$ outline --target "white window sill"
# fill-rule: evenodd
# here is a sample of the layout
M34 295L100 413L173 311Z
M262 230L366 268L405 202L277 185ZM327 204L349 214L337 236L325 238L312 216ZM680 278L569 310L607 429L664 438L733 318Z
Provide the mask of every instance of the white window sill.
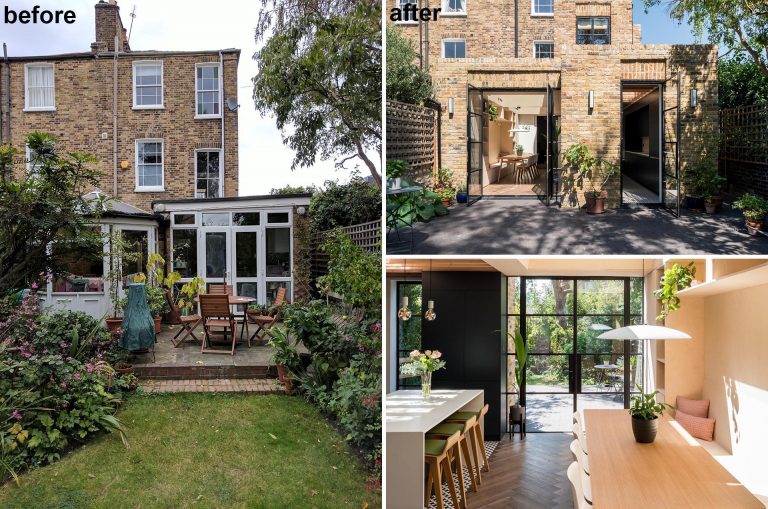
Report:
M220 119L222 115L195 115L194 119L196 120L213 119Z
M163 192L165 191L163 186L158 186L160 187L154 186L156 187L136 187L134 192L138 193L151 192Z
M440 17L467 17L467 13L466 11L462 12L447 12L441 11L440 13Z
M554 17L554 13L536 13L532 12L531 15L533 17Z
M135 105L131 108L134 110L163 110L165 109L163 105L156 106L154 105L145 105L139 106Z
M27 107L22 110L25 112L47 112L56 111L56 107Z

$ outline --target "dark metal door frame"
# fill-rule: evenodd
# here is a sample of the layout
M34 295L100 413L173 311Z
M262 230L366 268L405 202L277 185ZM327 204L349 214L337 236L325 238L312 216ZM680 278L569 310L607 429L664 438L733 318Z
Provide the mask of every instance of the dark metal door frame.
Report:
M482 180L484 135L483 134L484 120L483 103L484 105L483 91L468 84L467 87L467 192L468 198L467 205L470 206L482 198L483 178ZM472 194L473 186L473 177L476 173L477 181L480 190L478 194ZM479 96L480 112L473 111L473 98ZM473 134L472 125L473 121L477 122L479 132L477 133L478 139L473 139ZM473 156L476 152L472 149L474 145L479 146L479 161L475 161Z
M662 206L676 217L680 216L680 154L679 139L681 131L681 120L680 113L681 91L680 75L679 72L675 72L663 83L661 103L662 113L662 160L663 176L662 189L663 193L662 200ZM667 140L665 126L666 113L670 111L676 111L674 140ZM664 100L664 92L670 82L675 83L676 89L677 102L674 106L666 107ZM674 166L668 172L667 157L667 145L674 145ZM668 200L668 189L674 190L675 195L674 200Z

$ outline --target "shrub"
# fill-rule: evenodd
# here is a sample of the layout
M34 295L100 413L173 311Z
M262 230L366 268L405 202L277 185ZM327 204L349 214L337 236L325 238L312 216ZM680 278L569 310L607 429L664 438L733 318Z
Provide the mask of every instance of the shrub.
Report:
M354 176L348 183L342 184L332 181L326 181L325 188L311 198L309 213L312 229L317 232L376 220L381 217L381 190L376 186L364 180L358 176Z
M387 50L386 61L387 75L386 91L387 99L408 103L419 104L433 96L433 88L431 76L414 63L416 59L416 54L412 42L404 36L398 30L387 25L386 34L387 38Z
M733 207L742 211L744 216L748 221L757 222L762 222L768 212L768 200L754 194L746 193L733 202Z

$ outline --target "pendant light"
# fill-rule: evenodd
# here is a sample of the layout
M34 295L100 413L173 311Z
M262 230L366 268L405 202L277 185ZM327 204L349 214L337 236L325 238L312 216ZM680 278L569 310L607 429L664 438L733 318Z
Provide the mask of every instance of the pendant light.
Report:
M661 326L643 324L641 325L632 325L610 330L598 336L599 339L618 340L676 340L693 339L686 333L672 328ZM644 258L643 260L642 277L645 278L644 263Z
M429 299L427 309L425 312L424 317L427 321L434 321L437 317L436 313L434 309L434 300ZM430 287L430 296L431 298L432 286L432 259L430 259L430 273L429 277Z
M398 318L404 321L408 321L411 317L412 313L409 307L409 299L406 295L401 298L401 306L398 312ZM406 278L406 260L404 257L403 262L403 280L407 279Z

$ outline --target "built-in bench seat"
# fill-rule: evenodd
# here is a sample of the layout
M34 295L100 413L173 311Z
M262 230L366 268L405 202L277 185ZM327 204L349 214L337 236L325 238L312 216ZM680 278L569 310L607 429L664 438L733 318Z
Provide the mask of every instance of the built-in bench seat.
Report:
M730 473L737 479L764 504L768 507L768 479L765 475L765 465L756 464L738 459L716 442L696 439L699 444L708 452Z

